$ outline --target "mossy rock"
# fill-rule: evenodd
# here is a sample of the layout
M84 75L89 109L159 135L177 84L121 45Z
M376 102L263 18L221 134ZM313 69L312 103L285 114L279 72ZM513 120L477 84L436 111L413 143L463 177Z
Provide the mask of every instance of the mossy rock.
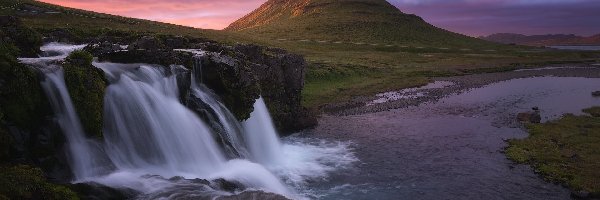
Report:
M79 199L75 193L66 187L49 183L47 181L43 174L42 170L25 165L18 165L16 166L4 166L0 167L0 199L4 198L9 199L32 199L55 200L70 200Z
M103 100L107 83L103 71L92 66L92 56L89 52L83 51L75 51L67 57L63 65L65 82L70 94L72 101L83 126L84 130L89 136L98 137L102 137L103 113Z
M8 38L8 40L20 49L20 56L33 57L37 56L38 53L40 53L40 48L43 43L42 39L42 35L32 29L27 27L22 24L21 20L13 16L0 16L0 32L2 32L0 35L3 35Z
M5 120L9 121L19 127L30 131L32 128L39 127L44 117L51 112L47 100L40 83L40 77L34 70L18 62L15 56L15 47L7 43L1 43L0 47L0 109L2 110Z

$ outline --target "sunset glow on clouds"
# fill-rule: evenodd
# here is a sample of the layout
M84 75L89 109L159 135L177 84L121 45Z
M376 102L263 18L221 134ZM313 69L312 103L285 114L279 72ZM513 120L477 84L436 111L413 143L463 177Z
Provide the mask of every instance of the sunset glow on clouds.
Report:
M600 0L387 0L404 12L417 14L436 26L457 32L475 36L501 32L508 32L528 34L569 33L588 35L600 33ZM267 0L41 0L44 2L98 12L172 23L207 29L222 29L232 22L250 12Z
M106 13L130 17L146 19L208 29L222 29L232 22L250 12L266 1L263 0L40 0L44 2L55 4L97 12Z

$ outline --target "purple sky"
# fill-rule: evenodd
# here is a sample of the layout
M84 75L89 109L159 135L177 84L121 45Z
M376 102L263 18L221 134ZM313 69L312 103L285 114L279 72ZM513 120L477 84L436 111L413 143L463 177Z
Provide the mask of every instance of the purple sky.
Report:
M406 13L413 13L422 17L427 21L439 27L452 31L474 36L487 35L493 33L505 32L527 34L572 33L587 36L600 34L600 0L387 0Z
M506 32L529 34L570 33L587 36L600 33L600 0L387 0L406 13L417 14L436 26L452 31L474 36L486 35L491 33ZM83 9L131 17L141 18L191 26L200 28L221 29L256 8L267 0L41 0L41 1Z

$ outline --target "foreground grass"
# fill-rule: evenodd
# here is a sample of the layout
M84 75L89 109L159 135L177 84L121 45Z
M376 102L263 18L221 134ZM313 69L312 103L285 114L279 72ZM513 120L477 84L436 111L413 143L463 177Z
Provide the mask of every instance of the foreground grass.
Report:
M561 183L576 191L586 191L591 193L595 197L600 196L600 106L584 110L584 111L592 116L582 116L566 115L561 119L543 124L532 124L527 127L530 134L529 138L518 140L510 140L506 153L510 159L520 163L532 165L545 178L550 181Z

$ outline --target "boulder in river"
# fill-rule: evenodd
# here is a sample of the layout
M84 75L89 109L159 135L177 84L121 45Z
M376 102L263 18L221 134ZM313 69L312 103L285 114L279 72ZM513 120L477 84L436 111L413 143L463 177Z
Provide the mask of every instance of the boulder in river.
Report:
M532 111L520 113L517 114L517 120L521 122L530 123L541 123L541 115L539 109L540 108L535 107L531 109L533 110Z

